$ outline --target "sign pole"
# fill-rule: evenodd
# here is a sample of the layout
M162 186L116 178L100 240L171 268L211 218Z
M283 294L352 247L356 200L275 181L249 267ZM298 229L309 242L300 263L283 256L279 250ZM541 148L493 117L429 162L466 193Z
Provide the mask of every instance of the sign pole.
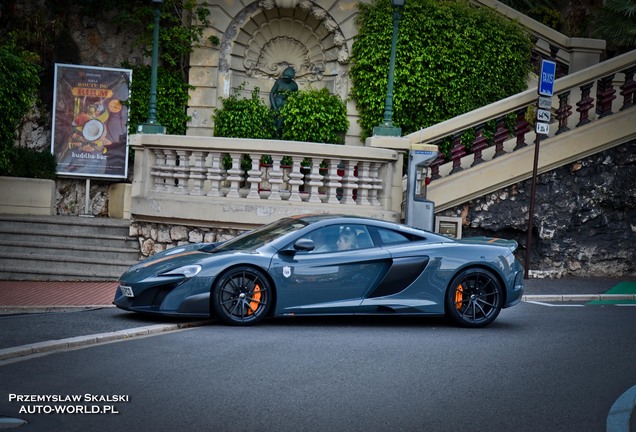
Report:
M532 241L533 220L534 216L535 198L541 135L549 133L549 123L551 115L551 108L552 104L551 99L554 89L554 83L556 79L556 63L548 60L543 60L541 66L538 85L538 91L539 97L537 103L537 110L535 130L536 135L532 178L531 181L530 204L528 220L526 250L526 254L524 266L524 278L528 279L529 275L530 257Z
M535 148L534 155L533 172L531 182L530 203L527 232L526 253L524 267L524 278L528 280L529 274L530 256L532 240L532 234L534 213L536 184L538 167L540 140L541 135L537 132L535 140Z

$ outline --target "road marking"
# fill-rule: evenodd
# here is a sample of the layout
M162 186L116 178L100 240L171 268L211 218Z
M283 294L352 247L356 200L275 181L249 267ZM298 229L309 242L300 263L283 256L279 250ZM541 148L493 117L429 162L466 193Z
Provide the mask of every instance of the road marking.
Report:
M606 421L606 432L629 432L630 428L630 416L636 405L636 385L635 385L618 398L611 408Z
M583 307L586 305L574 304L554 303L549 303L534 301L526 301L526 303L530 303L544 306L553 307Z

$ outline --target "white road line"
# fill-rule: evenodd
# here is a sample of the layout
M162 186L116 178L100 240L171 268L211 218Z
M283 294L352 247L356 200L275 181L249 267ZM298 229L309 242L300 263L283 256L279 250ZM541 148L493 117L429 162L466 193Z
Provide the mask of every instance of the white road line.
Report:
M585 307L585 305L575 304L566 304L561 302L557 303L550 303L534 301L526 301L526 303L530 303L544 306L553 307Z
M629 432L630 428L630 416L636 405L636 384L618 398L611 408L606 421L606 432Z

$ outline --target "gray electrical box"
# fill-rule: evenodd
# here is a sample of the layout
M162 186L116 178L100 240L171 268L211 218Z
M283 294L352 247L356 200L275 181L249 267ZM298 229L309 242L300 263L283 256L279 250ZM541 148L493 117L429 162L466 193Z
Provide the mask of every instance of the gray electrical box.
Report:
M435 207L434 202L426 199L427 186L428 168L433 161L439 156L438 147L434 145L418 144L413 144L410 149L408 161L407 186L406 199L406 224L410 226L430 231L434 231L434 213Z

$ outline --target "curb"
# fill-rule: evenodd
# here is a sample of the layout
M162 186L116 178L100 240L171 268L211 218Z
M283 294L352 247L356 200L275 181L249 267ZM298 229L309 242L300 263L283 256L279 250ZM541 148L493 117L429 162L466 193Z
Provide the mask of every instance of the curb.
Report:
M15 314L39 313L58 312L66 312L97 309L108 308L114 308L114 304L103 305L105 304L97 304L95 305L65 305L43 306L0 306L0 315Z
M525 302L530 301L557 302L566 302L570 301L581 302L605 300L609 301L630 300L636 300L636 294L571 294L567 295L523 295L521 300Z
M128 339L136 337L152 335L205 325L212 321L206 320L185 323L169 324L160 324L127 329L112 332L95 334L41 342L3 349L0 349L0 362L14 358L21 357L67 349L119 340Z

